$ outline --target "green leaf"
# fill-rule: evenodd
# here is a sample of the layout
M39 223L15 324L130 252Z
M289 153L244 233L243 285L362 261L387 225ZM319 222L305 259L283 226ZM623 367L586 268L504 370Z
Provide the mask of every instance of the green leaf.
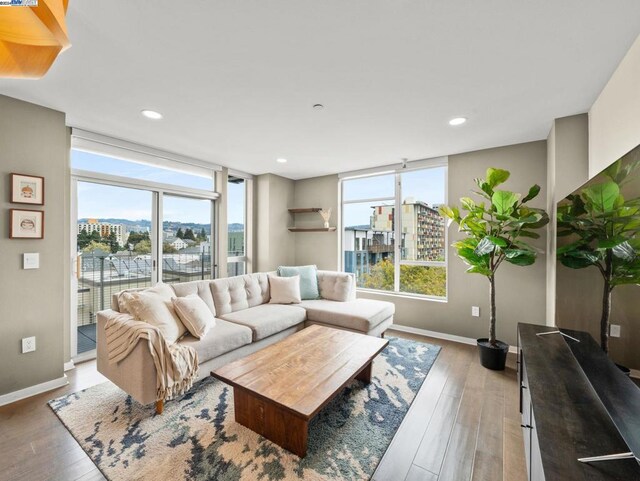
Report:
M535 198L539 193L541 189L540 185L534 184L529 190L528 194L523 198L522 203L525 203Z
M519 232L519 236L531 238L536 239L540 238L540 236L538 233L530 231L525 231L523 230Z
M492 197L492 203L495 208L498 215L509 215L513 210L514 205L515 205L519 198L519 194L514 193L509 191L495 191Z
M473 265L475 266L471 266L465 271L468 273L475 273L484 275L488 277L490 277L492 273L490 269L488 267L477 265Z
M612 181L608 181L603 183L590 186L586 188L582 191L587 200L593 207L595 211L604 212L608 212L614 209L617 201L620 194L620 190L618 185Z
M503 248L507 246L509 242L505 239L500 237L491 236L487 236L487 238L491 240L492 243L499 247Z
M439 210L440 214L444 217L452 219L456 219L453 210L448 206L444 205L439 208Z
M475 210L476 205L472 198L467 197L464 197L460 199L463 208L469 211Z
M477 256L483 256L488 254L494 252L496 246L489 237L484 237L478 244L474 252Z
M625 242L625 239L621 236L617 236L613 238L603 238L597 240L597 248L602 249L608 249L613 248L619 244Z
M632 261L636 258L636 253L633 247L629 244L630 243L626 241L617 245L612 248L612 252L614 256L621 259L625 261Z
M502 169L492 168L491 167L487 169L486 176L486 181L492 189L496 187L496 186L505 182L510 177L510 172Z
M510 263L515 265L522 266L526 266L530 265L534 263L536 259L536 252L522 249L505 249L505 260Z

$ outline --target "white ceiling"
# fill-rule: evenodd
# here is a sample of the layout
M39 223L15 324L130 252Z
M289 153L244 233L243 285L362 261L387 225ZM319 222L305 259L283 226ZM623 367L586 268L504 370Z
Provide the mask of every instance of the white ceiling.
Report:
M640 31L640 0L539 0L533 1L493 0L273 0L265 1L71 0L67 19L72 48L61 55L45 78L36 81L0 79L0 93L66 112L69 125L187 155L256 174L270 172L296 179L398 162L400 158L418 159L546 138L552 119L587 111ZM149 121L138 113L147 107L164 113L164 121ZM448 119L464 115L470 120L462 127L449 127ZM311 109L316 102L326 105L322 112ZM289 159L287 165L274 162L277 156Z

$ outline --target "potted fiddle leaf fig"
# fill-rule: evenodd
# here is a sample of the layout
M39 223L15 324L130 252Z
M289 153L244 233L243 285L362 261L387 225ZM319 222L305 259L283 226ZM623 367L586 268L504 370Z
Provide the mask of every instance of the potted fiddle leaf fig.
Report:
M469 266L467 272L485 276L489 282L490 306L490 316L489 337L477 340L481 363L484 367L495 370L504 370L509 345L496 339L496 272L504 261L517 266L528 266L535 262L537 256L536 249L523 240L540 238L535 230L544 227L549 221L547 213L542 209L530 207L526 205L540 193L540 186L534 184L525 196L506 190L495 189L509 179L510 173L504 169L488 168L485 179L474 179L480 191L473 191L483 199L479 204L469 197L460 198L461 207L442 206L440 213L459 226L459 231L465 234L465 238L452 244L460 258Z
M604 171L604 179L580 190L578 194L572 194L559 204L557 211L558 236L572 236L571 242L557 249L558 260L565 266L574 269L581 269L589 267L597 268L603 279L602 306L600 324L600 345L605 354L609 352L609 336L612 292L616 286L627 284L640 284L640 197L625 199L622 193L622 187L634 178L633 174L640 165L640 158L634 158L631 162L623 163L620 159Z

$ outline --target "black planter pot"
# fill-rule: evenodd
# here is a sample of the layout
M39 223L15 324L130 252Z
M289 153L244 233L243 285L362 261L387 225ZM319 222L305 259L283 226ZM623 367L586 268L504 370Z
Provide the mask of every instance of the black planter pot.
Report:
M493 370L504 370L505 368L506 360L509 348L509 345L501 341L497 341L496 345L492 346L487 338L477 339L480 362L483 367Z
M615 363L615 364L626 376L630 376L631 371L630 370L628 367Z

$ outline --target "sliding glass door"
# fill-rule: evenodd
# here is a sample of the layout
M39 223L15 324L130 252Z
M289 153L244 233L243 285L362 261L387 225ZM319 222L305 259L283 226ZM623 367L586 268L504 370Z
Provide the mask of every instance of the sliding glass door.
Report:
M154 280L153 254L155 247L153 232L153 205L155 194L151 191L81 181L77 183L77 216L75 228L77 253L76 264L77 319L76 326L76 356L95 350L96 334L96 312L109 308L112 294L126 289L150 286Z
M162 281L166 283L183 282L198 280L211 279L213 275L212 267L213 239L212 223L213 201L206 199L201 199L163 194L162 211L163 222L162 227Z

